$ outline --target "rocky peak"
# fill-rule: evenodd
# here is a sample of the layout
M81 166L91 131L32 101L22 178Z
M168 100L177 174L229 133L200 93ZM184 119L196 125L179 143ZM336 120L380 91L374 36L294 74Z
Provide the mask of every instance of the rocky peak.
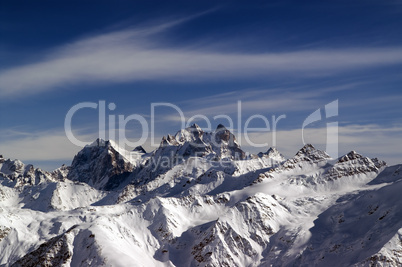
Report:
M25 164L19 160L13 160L9 159L5 160L4 161L4 157L0 163L0 176L8 179L14 183L14 186L35 185L41 183L45 181L54 180L51 174L38 168L35 169L32 164Z
M177 132L175 136L175 139L181 144L183 144L185 142L192 142L202 138L204 134L204 131L196 124L191 125L191 126Z
M316 149L313 145L309 144L307 144L297 152L295 156L287 160L281 165L278 167L271 170L271 172L280 172L286 170L295 169L296 167L303 168L303 163L316 164L323 162L325 162L330 159L330 157L326 152Z
M113 188L123 182L133 169L134 166L125 158L124 154L121 153L122 149L117 146L114 142L97 139L96 141L82 149L74 158L67 177L69 180L84 182L98 189L103 189L108 190Z
M345 166L355 166L355 167L360 169L361 170L365 170L365 172L373 172L371 171L378 172L382 167L386 166L386 162L378 159L379 158L373 158L371 159L360 154L355 151L352 151L347 154L339 158L334 167Z
M258 157L263 158L269 158L274 159L280 161L284 161L285 159L284 157L276 148L272 147L268 149L267 152L263 153L263 152L258 153Z
M235 137L226 127L221 124L219 124L214 133L215 139L215 140L217 143L221 143L223 141L227 142L232 145L234 145Z
M294 157L296 159L298 159L302 161L309 161L316 162L328 159L331 157L325 152L317 149L311 144L306 144L305 146L298 151Z
M226 130L226 128L223 124L219 124L216 129L217 130L222 129Z
M214 154L219 159L223 158L242 159L246 158L245 152L241 150L233 134L222 125L220 124L214 132L209 133L204 132L196 123L188 127L179 131L178 131L174 137L170 135L162 137L160 148L153 154L157 157L162 156L173 156L177 155L186 157L191 156L204 156Z
M345 155L340 158L339 157L338 163L345 162L352 160L359 159L357 158L362 158L363 156L355 151L353 151L349 152L349 153Z
M19 160L13 160L9 159L5 160L3 158L3 164L0 171L3 173L7 174L16 173L21 174L24 172L25 166L23 162Z
M371 159L363 156L355 151L352 151L347 154L339 158L337 162L330 168L324 173L323 178L327 180L336 180L343 177L352 176L362 174L378 173L382 167L386 166L386 163L376 158Z
M51 172L52 177L57 180L64 181L66 179L71 168L71 167L64 164L59 168Z
M168 143L168 142L166 137L164 135L161 140L160 147L165 147L171 144Z
M211 145L216 154L217 154L222 158L226 158L237 159L237 160L246 158L245 152L241 149L239 144L237 143L236 138L233 133L230 132L226 127L221 124L219 124L215 131L208 136Z
M104 140L100 138L97 138L95 141L88 145L86 146L91 147L102 147L111 146L111 143L108 141Z
M141 146L137 146L134 150L133 148L133 151L139 153L143 153L143 154L147 153L145 149Z
M385 166L388 164L384 161L380 160L377 158L372 158L371 160L378 169L380 169L380 168Z

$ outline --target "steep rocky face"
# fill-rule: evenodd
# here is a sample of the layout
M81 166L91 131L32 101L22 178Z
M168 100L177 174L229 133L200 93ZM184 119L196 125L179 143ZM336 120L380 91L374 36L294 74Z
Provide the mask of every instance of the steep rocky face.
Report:
M193 265L198 264L202 266L242 266L244 262L251 264L257 257L258 253L254 248L250 240L242 236L242 234L237 231L227 222L218 220L204 226L210 226L206 229L201 228L193 230L194 234L199 238L197 243L192 247L191 256L193 256Z
M163 158L174 160L183 160L189 157L193 156L197 156L202 157L213 153L212 148L208 143L203 141L204 131L197 125L195 124L190 127L181 130L177 132L175 136L169 135L163 137L159 148L153 153L152 157L157 160Z
M40 245L38 249L26 255L11 265L12 267L35 266L40 266L38 265L47 266L64 266L70 263L72 255L73 255L72 250L69 245L70 233L76 227L73 227L65 233L59 236L53 238L47 242Z
M219 158L228 158L238 160L245 159L246 155L244 151L240 147L236 140L235 136L220 123L217 128L213 134L211 140L215 140L212 142L212 146Z
M258 153L258 157L263 158L269 158L278 161L285 161L285 158L276 148L272 147L268 149L267 152L263 153L263 152Z
M113 146L111 142L98 139L95 142L81 150L74 158L67 177L71 180L75 181L84 182L98 189L109 190L113 189L119 186L123 183L133 170L134 166L122 155L118 151L118 149Z
M2 165L0 171L4 174L13 179L17 178L19 175L23 176L33 172L33 166L31 165L26 165L22 162L20 160L2 159Z
M226 161L237 160L246 158L245 152L240 147L232 133L223 126L219 125L216 131L208 133L203 131L198 125L195 124L187 128L180 130L174 136L170 135L164 136L158 149L152 153L148 159L141 168L134 172L131 178L132 182L137 185L142 185L161 177L167 172L176 166L183 163L191 157L196 157L203 158L209 161L213 161L226 160Z
M232 206L229 193L220 195L200 197L188 197L170 201L170 206L164 204L161 212L155 213L154 221L158 221L157 228L153 225L151 229L158 229L157 233L163 245L157 253L155 257L171 261L176 266L251 266L260 260L261 248L266 247L270 239L278 230L281 223L288 215L287 211L274 197L260 194L240 201ZM181 222L175 218L174 204L180 207L205 210L218 207L227 208L225 214L218 218L188 229L183 233L179 232ZM174 256L180 254L180 259Z
M27 254L11 265L13 267L42 266L91 266L105 266L107 260L99 256L100 249L96 242L95 235L88 230L79 229L78 225L74 225L65 232L41 244L38 248Z
M144 154L147 153L143 147L141 146L137 146L133 151L135 152Z
M163 137L160 147L155 153L156 157L170 154L177 157L178 156L185 158L192 156L208 156L217 160L226 158L233 159L245 159L245 152L242 151L233 134L222 125L220 124L214 132L206 133L197 125L195 124L187 128L177 132L175 136L168 135L167 137Z
M66 179L71 168L70 166L67 166L63 164L61 167L51 172L51 176L57 180L64 180Z
M293 158L294 161L297 162L305 161L307 162L316 163L321 161L325 161L331 157L325 152L315 148L314 146L310 144L306 144L304 147L299 150Z

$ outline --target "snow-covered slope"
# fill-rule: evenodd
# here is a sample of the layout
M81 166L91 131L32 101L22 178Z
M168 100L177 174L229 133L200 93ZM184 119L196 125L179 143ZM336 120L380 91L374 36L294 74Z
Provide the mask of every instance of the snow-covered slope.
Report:
M402 177L402 165L387 167L384 161L365 157L353 151L337 159L331 159L326 153L306 144L291 159L285 159L275 147L262 154L248 156L240 147L233 134L220 124L213 133L205 133L197 124L180 131L174 136L164 137L159 148L150 154L139 148L129 153L111 141L98 140L78 153L71 166L64 166L52 172L46 172L21 162L0 157L0 266L400 266L402 262L402 204L400 196Z

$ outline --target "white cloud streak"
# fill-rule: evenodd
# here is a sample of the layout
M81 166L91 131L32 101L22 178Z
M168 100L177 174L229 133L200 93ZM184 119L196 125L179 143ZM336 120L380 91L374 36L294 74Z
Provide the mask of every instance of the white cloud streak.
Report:
M364 84L361 82L352 82L344 84L329 86L317 86L313 88L305 86L301 87L290 86L286 87L266 89L253 89L253 88L213 95L184 101L177 103L177 107L184 112L186 121L192 116L197 115L212 116L224 114L233 117L238 115L238 101L241 101L241 111L242 119L247 119L250 114L280 115L296 111L314 110L314 107L319 108L324 105L323 96L329 93L353 89ZM167 121L176 122L181 122L181 118L177 112L172 109L172 112L164 115L158 115L157 122ZM352 105L357 106L354 100ZM342 105L346 104L342 102Z
M1 135L9 138L2 138L0 145L0 154L7 158L18 159L25 161L31 161L62 160L71 161L76 153L81 149L70 142L66 136L65 132L61 129L56 131L45 131L33 133L16 132L12 131L2 132ZM88 143L96 139L96 135L92 134L82 135L76 134L77 138L81 140L88 140Z
M181 20L148 27L131 28L88 37L82 39L44 53L42 60L23 65L1 70L0 75L0 96L4 97L24 93L37 93L62 87L67 87L83 83L110 83L149 80L200 81L207 79L226 79L267 77L280 75L295 76L312 76L331 75L355 69L362 69L402 63L402 47L358 49L319 50L310 50L276 53L261 53L257 54L237 53L227 53L220 51L203 50L195 48L163 47L163 42L155 42L156 35L163 31L186 20Z

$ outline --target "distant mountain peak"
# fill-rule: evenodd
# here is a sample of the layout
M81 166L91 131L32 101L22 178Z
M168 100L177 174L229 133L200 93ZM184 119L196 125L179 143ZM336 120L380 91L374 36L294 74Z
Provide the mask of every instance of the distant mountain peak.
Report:
M344 162L360 158L364 157L363 156L355 151L352 151L347 154L339 158L338 162Z
M163 136L159 149L153 153L159 156L164 155L179 154L184 157L199 155L204 156L212 154L216 154L217 158L245 159L245 152L241 150L240 146L237 142L235 136L228 130L224 127L219 127L213 132L205 132L196 124L191 125L191 126L179 131L173 136L171 135Z
M110 144L110 142L102 139L101 138L97 138L95 141L88 145L86 146L91 147L103 147L109 144Z
M233 133L226 128L226 127L221 124L220 123L214 133L215 139L215 141L219 143L223 141L228 142L230 146L234 146L237 145L236 139Z
M0 177L4 177L8 179L13 182L16 187L28 185L35 185L47 181L52 181L57 180L57 177L53 176L52 173L47 172L42 170L38 168L35 169L32 164L25 164L21 161L17 159L16 160L6 159L0 156Z
M226 128L223 124L219 124L216 129L217 130L222 129L226 130Z
M201 127L197 124L195 123L193 124L189 127L186 129L193 128L199 130L201 130Z
M126 177L130 174L134 167L130 161L126 157L127 151L121 148L112 140L107 141L99 138L92 143L81 150L74 158L68 176L69 180L84 182L98 189L109 188L123 182Z
M296 156L298 154L308 154L314 151L318 151L317 150L312 144L306 144L297 152Z
M331 181L339 179L343 177L353 176L363 174L367 175L377 173L384 167L386 166L386 163L375 158L371 159L363 156L355 151L352 151L347 154L339 158L338 160L331 168L327 169L323 175L323 180L331 180Z
M306 161L314 161L314 162L323 160L330 159L330 156L324 151L317 149L311 144L306 144L298 151L294 157L294 158L298 158L303 160Z
M142 153L144 154L147 153L145 149L141 146L138 146L132 150L135 152Z
M258 157L262 158L263 157L274 159L278 161L284 161L285 159L285 157L274 147L270 147L265 153L263 152L258 153Z

